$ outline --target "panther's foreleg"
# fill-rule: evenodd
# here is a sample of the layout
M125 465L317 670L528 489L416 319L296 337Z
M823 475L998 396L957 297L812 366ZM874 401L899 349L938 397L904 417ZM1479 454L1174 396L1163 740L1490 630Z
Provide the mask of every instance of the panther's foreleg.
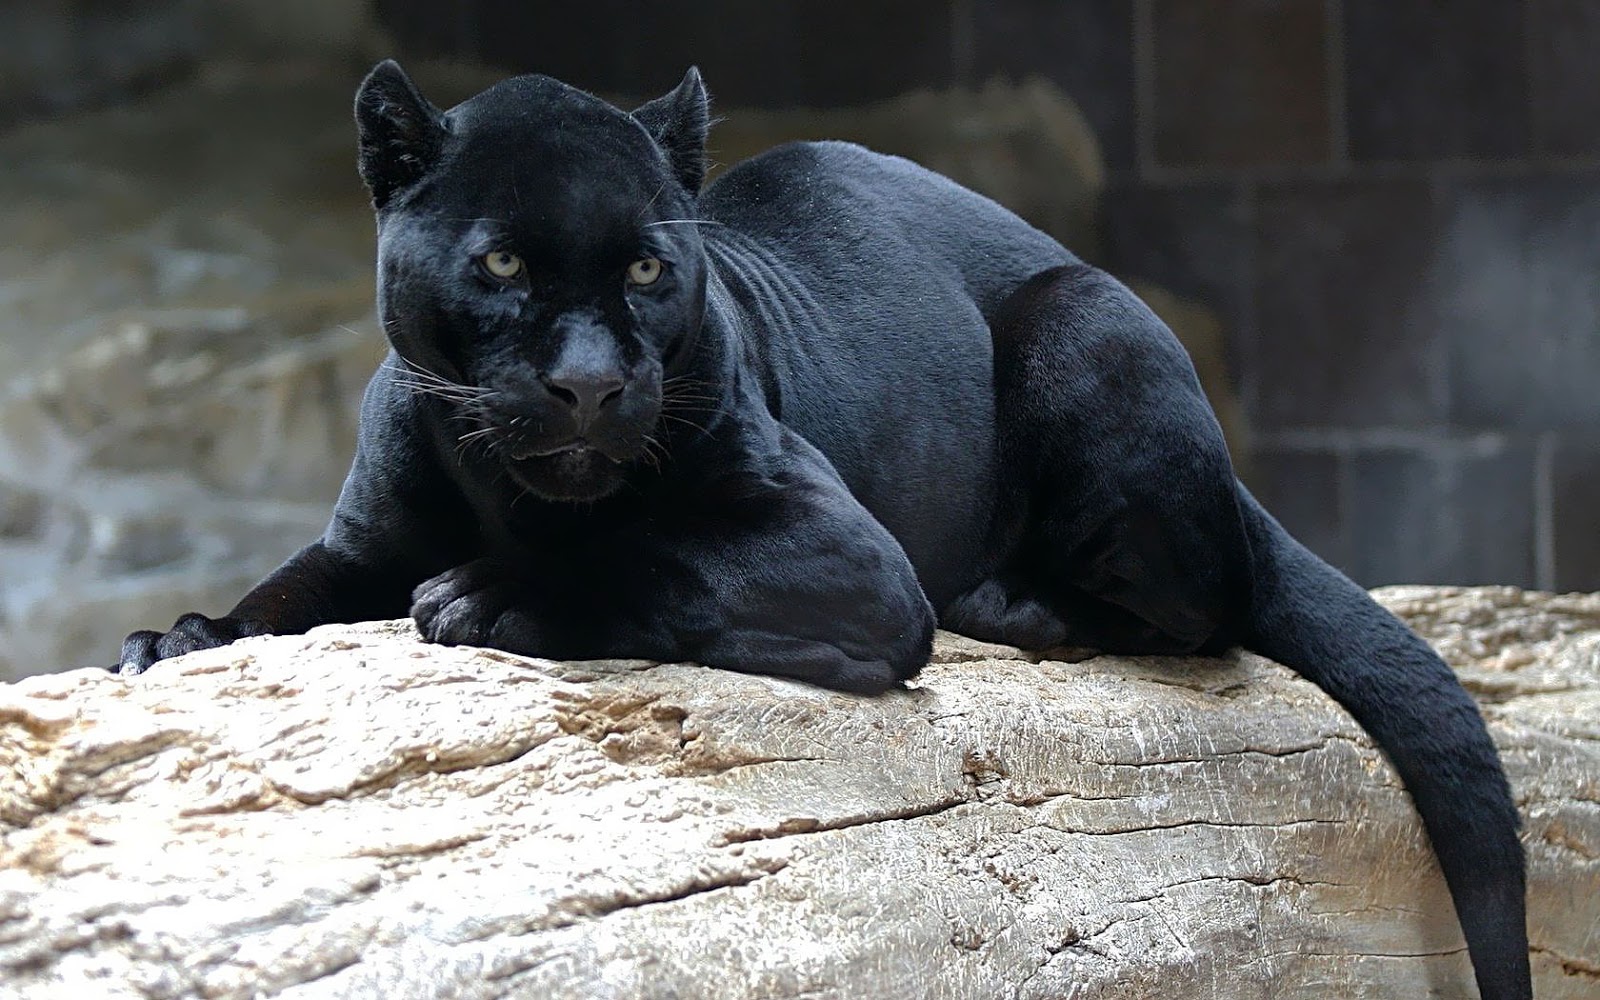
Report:
M894 538L854 499L816 449L784 430L781 449L758 464L699 484L693 501L635 525L619 525L589 547L582 572L571 559L560 566L522 566L487 558L445 571L416 588L412 611L425 638L442 643L482 645L551 658L602 657L690 660L721 668L787 677L830 688L865 693L882 691L916 674L929 657L935 620L908 558Z
M385 567L368 565L331 550L320 540L302 549L249 593L225 616L213 618L197 613L183 614L168 631L135 631L124 640L118 671L126 676L142 673L157 661L225 644L252 635L297 633L323 623L395 616L404 613L404 588L395 589L392 572Z

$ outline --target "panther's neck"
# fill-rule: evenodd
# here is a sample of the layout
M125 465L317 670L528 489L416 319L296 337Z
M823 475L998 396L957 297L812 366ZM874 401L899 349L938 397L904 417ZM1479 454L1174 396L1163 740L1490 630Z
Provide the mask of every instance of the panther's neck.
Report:
M777 353L785 340L781 332L799 324L825 322L810 305L810 297L799 278L755 239L730 228L717 228L704 234L707 259L706 327L703 337L711 348L721 385L752 393L775 419L782 415L781 372L785 360Z

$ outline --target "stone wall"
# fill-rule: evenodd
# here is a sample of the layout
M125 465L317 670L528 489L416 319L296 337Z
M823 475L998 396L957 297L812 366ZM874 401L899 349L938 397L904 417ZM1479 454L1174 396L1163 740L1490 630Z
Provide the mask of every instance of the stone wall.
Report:
M15 129L0 144L0 276L0 579L0 678L22 670L113 663L121 633L167 623L185 610L225 611L249 585L321 530L352 453L358 394L383 351L371 319L371 216L355 172L349 104L358 64L270 68L215 64L190 80L129 104Z
M0 126L127 99L194 74L205 61L231 57L340 52L382 45L366 0L0 0L0 106Z
M1271 4L1148 4L1133 40L1152 69L1136 107L1145 132L1125 180L1113 183L1107 235L1115 266L1168 282L1217 306L1235 332L1242 390L1257 442L1257 484L1266 501L1313 547L1369 585L1397 581L1507 582L1570 590L1600 587L1600 397L1594 392L1600 357L1600 6L1581 0L1439 4L1420 0L1294 0Z

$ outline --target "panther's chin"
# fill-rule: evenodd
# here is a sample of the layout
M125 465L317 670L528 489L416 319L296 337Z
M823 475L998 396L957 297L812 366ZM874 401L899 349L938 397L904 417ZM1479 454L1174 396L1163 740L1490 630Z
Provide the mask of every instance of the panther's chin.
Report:
M624 484L626 465L597 449L585 446L573 446L549 453L518 458L507 458L506 469L511 478L521 486L540 498L548 501L582 503L598 501L616 492Z

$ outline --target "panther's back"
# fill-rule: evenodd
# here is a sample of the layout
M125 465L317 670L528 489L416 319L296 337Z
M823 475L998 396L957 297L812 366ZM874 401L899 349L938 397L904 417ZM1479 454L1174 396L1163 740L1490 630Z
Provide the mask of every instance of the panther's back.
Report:
M809 247L824 246L844 255L835 257L856 281L880 281L904 290L903 280L938 272L956 279L985 316L1028 276L1078 259L1053 239L998 203L912 161L841 141L786 143L742 162L722 174L701 196L704 214L766 239L776 250L803 240ZM879 251L869 260L853 259L867 245Z

